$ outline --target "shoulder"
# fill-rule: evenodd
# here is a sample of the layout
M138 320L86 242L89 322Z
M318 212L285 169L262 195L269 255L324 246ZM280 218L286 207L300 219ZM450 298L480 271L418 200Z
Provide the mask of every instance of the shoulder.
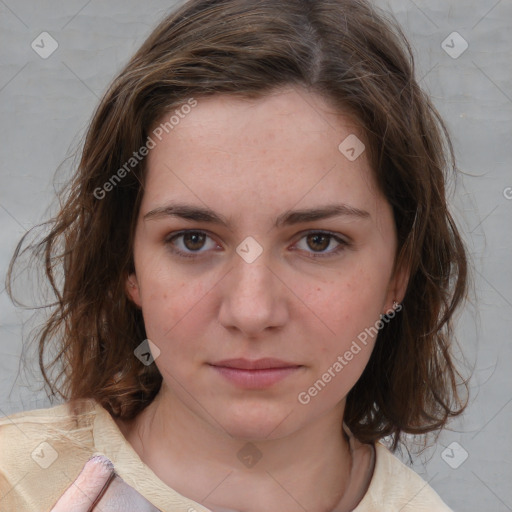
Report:
M79 400L48 408L21 412L0 418L0 510L49 510L51 506L76 477L94 451L93 425L99 406L92 400Z
M453 512L450 508L444 503L434 489L415 472L404 464L381 443L379 442L375 444L376 456L374 473L367 493L354 512L367 512L380 511L385 507L386 512Z

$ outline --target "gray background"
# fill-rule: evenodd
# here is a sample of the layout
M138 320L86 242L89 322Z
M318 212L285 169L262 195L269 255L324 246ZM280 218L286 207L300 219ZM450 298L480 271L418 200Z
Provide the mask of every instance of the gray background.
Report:
M377 4L395 15L402 25L416 53L417 75L446 121L454 140L461 176L450 202L471 254L474 279L472 299L459 319L457 331L469 368L473 369L470 404L464 416L451 423L451 430L443 432L437 445L414 458L414 467L455 511L512 511L512 403L511 380L512 281L510 259L512 244L511 220L512 208L511 138L512 132L512 89L511 85L512 5L510 0L451 1L439 0L394 0ZM0 255L0 415L49 405L40 388L40 378L35 367L18 375L22 343L37 322L29 313L13 306L2 288L8 262L18 240L30 227L48 217L54 197L54 172L76 149L99 98L116 73L175 2L159 0L146 1L52 0L0 0L0 221L2 241ZM31 42L45 30L59 43L57 51L44 60L31 48ZM443 41L456 30L470 47L455 59L453 52L461 49L462 40L447 38L452 57L441 47ZM60 184L72 169L73 161L65 161L55 181Z

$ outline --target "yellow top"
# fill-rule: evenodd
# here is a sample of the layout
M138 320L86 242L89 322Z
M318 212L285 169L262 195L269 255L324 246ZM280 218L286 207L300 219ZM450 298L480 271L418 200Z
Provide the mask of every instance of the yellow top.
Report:
M117 473L127 483L163 512L210 512L204 506L183 496L162 482L141 459L125 438L108 412L94 400L88 399L49 408L17 413L0 419L0 512L49 512L55 503L76 478L89 458L94 454L103 454L113 462ZM375 443L375 469L366 493L354 512L451 512L432 488L413 471L396 458L382 443Z

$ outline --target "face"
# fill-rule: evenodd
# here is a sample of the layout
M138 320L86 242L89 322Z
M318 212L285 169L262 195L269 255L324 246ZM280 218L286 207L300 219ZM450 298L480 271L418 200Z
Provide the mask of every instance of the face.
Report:
M148 157L146 182L136 228L134 247L135 273L128 277L127 292L142 310L148 337L161 351L155 361L163 377L162 391L176 410L193 416L235 437L258 439L285 436L327 414L342 415L345 396L357 381L369 359L375 339L367 332L403 293L403 275L393 272L396 248L396 234L390 205L377 189L365 152L354 160L364 136L349 117L333 112L319 95L288 87L259 100L248 100L222 95L197 100L197 106L166 133L163 129Z

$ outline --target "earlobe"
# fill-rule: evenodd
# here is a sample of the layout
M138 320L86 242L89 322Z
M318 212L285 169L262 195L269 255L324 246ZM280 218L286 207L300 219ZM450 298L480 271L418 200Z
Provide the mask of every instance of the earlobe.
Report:
M386 301L386 307L388 310L392 303L391 309L396 310L400 305L400 310L402 307L402 302L406 293L407 288L410 276L410 270L408 266L404 264L397 266L397 267L391 280Z
M395 289L394 300L400 303L403 301L407 289L410 276L410 269L408 265L403 264L396 270L395 281Z
M134 273L127 276L125 283L125 290L127 295L129 299L139 307L141 307L140 292L136 276Z

